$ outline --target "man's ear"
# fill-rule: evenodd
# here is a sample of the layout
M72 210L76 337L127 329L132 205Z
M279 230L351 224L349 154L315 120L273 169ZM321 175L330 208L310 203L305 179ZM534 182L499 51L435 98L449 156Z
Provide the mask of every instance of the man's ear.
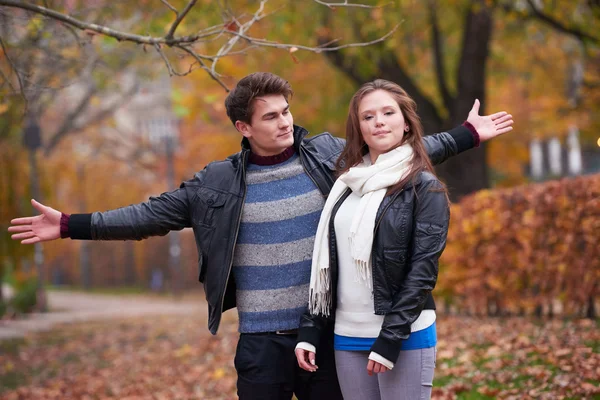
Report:
M245 137L247 138L251 137L250 126L248 123L238 120L235 124L236 129Z

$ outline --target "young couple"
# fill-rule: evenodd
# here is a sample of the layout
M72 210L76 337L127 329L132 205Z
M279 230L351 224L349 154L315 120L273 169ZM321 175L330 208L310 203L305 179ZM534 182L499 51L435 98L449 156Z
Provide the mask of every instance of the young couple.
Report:
M138 240L189 227L193 228L199 255L199 280L203 282L209 311L208 324L211 332L216 335L224 310L238 308L240 334L234 363L238 374L238 394L241 399L313 399L427 398L430 394L435 356L435 306L430 293L436 282L438 257L444 248L449 216L445 188L433 175L431 165L441 163L448 158L512 129L512 117L504 112L479 117L477 104L463 126L424 138L414 102L398 85L380 80L364 85L352 99L347 126L347 142L326 133L307 139L308 131L294 124L289 106L292 90L287 80L269 73L254 73L242 79L225 100L228 117L243 136L241 152L212 163L178 188L140 204L93 214L65 214L31 200L41 215L14 219L9 229L14 239L26 244L62 238L97 240Z

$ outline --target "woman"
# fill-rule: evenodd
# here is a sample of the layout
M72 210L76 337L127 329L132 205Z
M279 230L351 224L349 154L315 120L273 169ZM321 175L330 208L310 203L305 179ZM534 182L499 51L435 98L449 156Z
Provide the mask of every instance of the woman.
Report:
M447 191L436 177L422 142L423 129L416 111L416 104L399 85L385 80L376 80L362 86L351 100L346 130L347 143L338 161L339 176L328 198L320 220L315 242L312 265L309 310L302 318L296 353L300 367L310 371L316 370L314 358L321 331L335 317L335 354L338 379L345 399L430 399L434 370L436 337L435 306L431 293L436 283L439 257L445 247L449 218Z

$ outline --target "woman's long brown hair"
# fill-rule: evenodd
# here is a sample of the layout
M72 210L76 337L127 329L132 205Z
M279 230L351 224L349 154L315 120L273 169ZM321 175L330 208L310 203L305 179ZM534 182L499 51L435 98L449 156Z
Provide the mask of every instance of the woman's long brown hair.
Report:
M336 168L339 176L360 163L369 149L363 138L360 127L359 104L365 96L377 90L385 91L393 97L397 103L409 128L409 132L405 132L401 144L409 143L412 147L414 152L412 160L410 173L399 182L389 188L387 194L392 194L403 188L407 183L412 181L421 171L427 171L435 173L423 143L423 128L418 115L415 101L398 84L382 79L377 80L363 84L353 96L350 103L346 126L346 144L336 163Z

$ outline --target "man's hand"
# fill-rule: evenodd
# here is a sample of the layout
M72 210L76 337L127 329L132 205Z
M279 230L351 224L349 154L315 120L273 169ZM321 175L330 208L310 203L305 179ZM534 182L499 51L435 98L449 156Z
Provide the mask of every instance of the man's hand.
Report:
M375 373L384 373L389 370L388 369L387 367L375 361L371 360L369 360L367 365L367 369L368 375L372 376L374 372Z
M18 218L11 220L11 225L8 229L9 232L19 232L10 236L14 240L22 240L21 244L33 244L39 242L54 240L60 238L60 226L61 212L49 207L43 205L32 199L31 202L34 208L42 214L34 217L28 217Z
M298 347L295 351L299 366L303 369L309 372L315 372L318 368L315 363L315 353L306 350Z
M504 111L485 116L479 116L480 101L476 99L472 108L468 115L467 121L477 130L481 142L483 142L511 131L513 123L512 116Z

